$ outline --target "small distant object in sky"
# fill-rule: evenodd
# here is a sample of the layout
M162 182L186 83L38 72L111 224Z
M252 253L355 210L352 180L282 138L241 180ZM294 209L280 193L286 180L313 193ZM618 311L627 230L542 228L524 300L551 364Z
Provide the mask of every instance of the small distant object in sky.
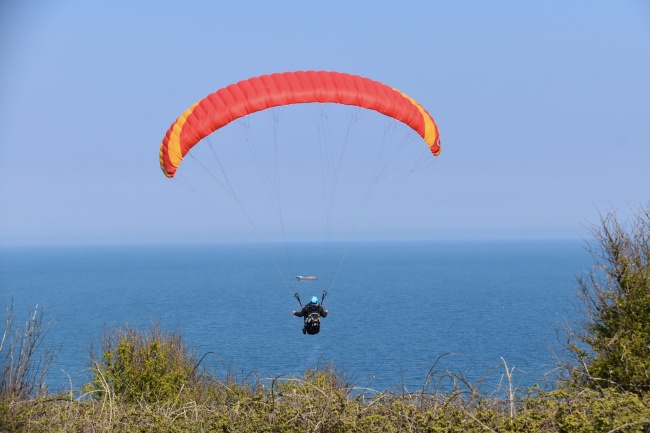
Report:
M300 281L311 281L316 280L318 279L314 276L296 276L296 279Z

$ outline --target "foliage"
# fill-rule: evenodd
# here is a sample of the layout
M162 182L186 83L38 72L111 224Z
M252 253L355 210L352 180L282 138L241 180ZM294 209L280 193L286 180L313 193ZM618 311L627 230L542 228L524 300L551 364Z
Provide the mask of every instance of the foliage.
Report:
M579 388L561 388L550 391L535 389L517 393L513 410L509 400L488 395L460 385L445 392L422 393L404 393L378 392L352 386L340 372L327 368L306 371L304 377L262 378L253 383L233 381L214 381L209 386L210 390L197 399L178 398L174 400L150 402L126 402L107 392L97 399L73 398L70 394L30 400L12 405L0 405L0 431L60 432L77 431L177 432L214 431L241 432L410 432L573 432L584 433L607 432L647 432L650 427L650 397L609 388L602 391Z
M198 363L193 352L186 348L179 333L164 333L158 324L154 324L151 329L143 332L128 325L122 328L115 328L113 332L105 332L100 357L91 352L91 364L90 369L92 376L90 383L86 390L92 392L96 398L104 398L100 395L110 395L125 402L161 402L172 401L180 394L182 389L197 385L202 375L197 373Z
M402 387L396 392L372 390L355 385L343 374L330 366L309 370L301 377L257 378L240 380L229 372L225 378L219 379L199 369L192 353L183 346L180 335L163 333L155 324L153 328L143 333L127 326L107 332L102 343L101 359L92 354L91 379L86 391L8 401L0 401L0 431L60 432L77 431L177 432L212 431L245 432L466 432L647 432L650 428L650 395L621 391L616 388L591 389L578 386L561 387L548 391L538 387L523 391L514 386L514 370L503 361L507 382L490 393L483 392L481 382L474 384L458 374L432 367L421 389L410 393Z
M630 221L621 223L614 211L601 216L599 224L592 227L591 231L594 241L588 248L595 261L593 272L579 278L579 298L585 320L569 330L570 336L568 347L579 366L574 371L574 379L593 387L612 387L641 394L650 392L650 205L634 214Z
M47 393L46 381L49 370L58 355L60 347L45 344L47 335L54 325L54 321L44 322L44 308L36 306L29 311L28 318L23 327L15 329L14 324L13 305L5 306L6 314L5 328L0 341L0 400L18 400Z

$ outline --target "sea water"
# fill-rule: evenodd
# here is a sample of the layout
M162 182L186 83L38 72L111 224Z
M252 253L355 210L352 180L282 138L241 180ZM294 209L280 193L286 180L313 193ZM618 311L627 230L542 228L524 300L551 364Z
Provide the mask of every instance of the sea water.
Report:
M204 359L202 365L219 375L228 373L260 378L300 375L307 369L331 364L360 387L378 390L398 389L415 390L422 388L431 369L451 372L475 382L486 378L486 386L495 388L505 372L504 361L512 368L515 385L528 387L554 368L555 356L562 356L556 332L563 329L565 321L576 319L576 276L590 268L591 260L580 241L493 241L370 243L348 245L338 256L328 280L296 282L295 275L319 275L322 261L319 245L293 245L295 259L288 268L259 246L230 244L208 245L121 245L0 247L0 299L12 308L18 327L23 323L30 308L45 307L45 319L56 321L46 340L62 347L48 377L51 389L76 387L88 380L89 348L99 346L104 331L126 323L145 330L157 321L165 331L180 331L187 346ZM313 295L320 297L323 289L329 290L324 306L330 311L317 337L301 334L302 321L291 313L300 307L293 295L296 290L304 300Z

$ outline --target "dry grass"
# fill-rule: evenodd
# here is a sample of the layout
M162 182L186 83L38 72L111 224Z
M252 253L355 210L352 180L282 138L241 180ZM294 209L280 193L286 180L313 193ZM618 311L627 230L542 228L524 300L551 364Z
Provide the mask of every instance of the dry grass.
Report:
M5 399L16 400L47 394L46 381L47 375L61 348L45 343L46 337L54 325L53 321L45 322L44 317L44 309L37 306L30 310L24 325L16 326L13 310L13 304L5 306L6 317L4 330L0 339L0 396Z
M203 382L201 390L182 389L173 401L149 403L125 403L108 386L92 395L71 392L56 396L0 403L0 431L7 432L320 432L549 432L647 432L650 428L650 397L643 399L634 394L582 389L532 390L523 393L504 383L504 389L485 394L461 377L443 371L432 373L428 380L434 387L425 386L416 393L378 391L358 388L343 375L330 367L307 371L303 377L258 378L253 383L228 379ZM512 369L505 365L505 378L512 378Z

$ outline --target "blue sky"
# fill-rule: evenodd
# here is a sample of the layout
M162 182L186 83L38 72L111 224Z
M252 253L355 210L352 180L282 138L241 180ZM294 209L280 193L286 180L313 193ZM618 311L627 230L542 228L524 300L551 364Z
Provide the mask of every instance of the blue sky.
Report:
M408 194L377 223L375 237L438 239L477 239L578 238L586 235L584 223L597 220L597 210L636 208L650 199L650 3L644 0L523 2L519 1L465 2L420 1L144 2L29 1L2 2L0 14L0 244L218 241L224 239L206 205L165 178L158 167L158 147L168 127L180 113L203 96L238 80L272 72L313 69L349 72L379 80L406 92L428 109L439 125L444 150L428 174L431 187Z

